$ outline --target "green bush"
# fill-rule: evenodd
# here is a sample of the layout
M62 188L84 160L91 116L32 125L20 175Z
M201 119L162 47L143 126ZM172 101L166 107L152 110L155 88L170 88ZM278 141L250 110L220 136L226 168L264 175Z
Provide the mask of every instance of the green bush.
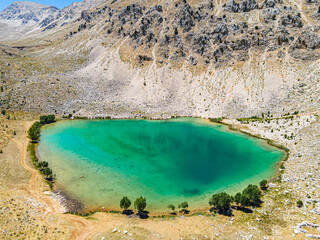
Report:
M222 192L220 193L214 194L209 201L209 205L212 206L213 206L218 209L220 213L223 213L229 210L230 206L230 205L233 200L232 196L224 192Z
M175 210L175 206L173 204L169 204L167 207L173 211Z
M131 205L131 202L128 197L123 197L120 202L120 208L127 210Z
M298 200L297 203L297 207L301 208L303 206L303 202L300 200Z
M187 213L187 209L189 206L187 202L185 201L181 203L178 205L178 208L181 208L184 213Z
M240 192L238 193L234 196L234 201L237 205L241 204L241 193Z
M46 115L40 116L40 123L43 125L53 123L55 120L55 115L51 114L53 115Z
M28 131L28 138L29 138L33 141L35 141L39 140L40 134L41 123L39 122L35 122L30 128Z
M50 168L46 167L45 169L44 167L43 174L46 176L48 176L52 174L52 170Z
M47 163L49 162L43 161L41 162L40 162L38 166L41 167L45 168L48 167L49 164Z
M250 185L252 184L248 185L246 189L243 190L242 195L247 195L249 199L249 204L244 206L254 206L259 204L261 200L260 201L261 193L260 189L255 185Z
M146 201L146 198L144 198L141 196L135 200L134 205L134 206L137 210L143 212L147 205Z
M265 180L260 181L259 185L260 183L260 188L262 189L266 189L267 185L266 187L267 183L267 180L263 179Z

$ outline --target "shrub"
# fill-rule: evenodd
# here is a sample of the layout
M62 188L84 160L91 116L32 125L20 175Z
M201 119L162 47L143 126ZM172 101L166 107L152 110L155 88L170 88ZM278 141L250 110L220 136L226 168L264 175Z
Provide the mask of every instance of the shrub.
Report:
M266 189L267 185L266 187L267 183L267 180L263 179L265 180L260 181L259 185L260 183L260 188L262 189Z
M52 170L50 168L46 167L45 169L44 167L43 174L46 176L48 176L52 174Z
M249 204L244 206L251 206L258 205L260 202L261 192L257 185L250 185L252 184L248 185L246 189L243 190L242 195L247 195L249 199Z
M251 197L247 194L242 194L240 200L241 205L245 207L245 206L249 206L252 205L250 198Z
M44 168L48 167L49 164L47 163L49 162L43 161L39 163L39 167L44 167Z
M42 115L44 116L40 116L40 123L43 125L53 123L55 120L55 115Z
M188 203L185 201L181 203L178 205L178 208L181 208L184 213L188 212L187 211L186 209L189 207Z
M120 208L127 210L131 205L131 201L127 198L129 197L123 197L120 202Z
M297 203L297 207L301 208L303 206L303 202L300 200L298 200Z
M28 138L29 138L33 141L37 141L39 139L40 135L40 131L41 123L39 122L35 122L30 128L28 131Z
M241 193L240 192L238 193L234 196L234 202L239 205L241 202Z
M173 211L175 210L175 206L173 204L169 204L167 207Z
M224 192L220 192L222 193L214 194L209 201L209 205L212 206L213 206L218 209L220 213L223 213L227 211L230 207L231 202L233 201L232 196Z
M134 205L134 206L137 210L143 212L147 205L146 201L146 198L144 198L141 196L135 200Z

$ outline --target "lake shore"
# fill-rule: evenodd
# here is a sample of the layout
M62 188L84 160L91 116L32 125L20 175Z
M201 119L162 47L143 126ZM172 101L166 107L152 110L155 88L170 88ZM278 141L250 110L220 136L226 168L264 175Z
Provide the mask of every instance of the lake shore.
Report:
M168 214L167 204L176 204L186 200L193 211L200 212L207 211L209 208L208 202L213 193L225 191L233 195L245 188L249 184L258 184L263 179L269 179L274 177L278 170L277 166L280 161L281 152L277 149L269 145L260 139L256 140L241 133L230 131L226 127L221 127L208 121L203 119L183 118L176 118L170 121L172 123L168 125L168 120L164 120L165 125L161 125L163 121L147 121L143 119L118 121L117 119L110 120L114 122L109 124L109 120L100 120L83 121L75 120L74 122L66 121L68 122L60 121L53 125L46 126L42 133L39 149L44 158L49 164L57 175L58 190L82 202L85 208L79 209L81 213L86 213L98 211L122 211L119 207L119 202L122 197L121 192L132 200L138 194L147 197L148 208L153 216ZM110 178L114 180L117 175L113 176L113 171L118 171L119 165L111 172L103 170L104 163L96 164L92 165L91 161L94 161L95 155L87 164L85 160L91 156L87 151L81 152L79 157L75 154L56 154L51 150L45 146L50 146L50 149L57 149L56 152L75 152L77 149L72 149L73 145L78 149L79 144L70 138L70 134L75 134L74 131L78 131L76 136L81 138L81 133L77 130L86 128L90 129L91 125L97 128L104 129L105 126L115 126L124 128L126 137L127 131L132 134L130 127L134 123L137 129L140 124L143 130L148 125L152 126L152 137L162 139L163 128L160 135L155 135L155 128L161 126L166 127L172 130L172 126L179 127L187 127L184 131L191 129L196 129L200 131L208 132L205 137L213 141L210 146L216 145L216 137L221 141L227 141L226 146L233 147L228 142L238 141L243 148L248 148L249 154L243 158L241 151L235 157L240 159L244 159L248 162L252 162L252 166L256 166L256 162L262 161L263 169L260 166L251 168L251 166L246 167L245 170L249 169L250 174L243 177L243 172L234 180L228 178L226 182L221 180L219 184L214 184L204 192L199 193L200 196L187 195L179 196L181 188L171 190L177 191L177 197L168 197L165 195L152 195L153 189L144 187L144 182L139 183L139 187L133 189L130 193L130 189L124 190L118 183L121 179L110 182ZM201 168L201 173L205 173L207 168L215 169L215 161L222 161L212 157L214 150L210 150L210 155L203 155L203 158L207 158L205 169ZM162 183L152 183L156 188L156 193L162 192ZM186 185L185 188L196 189L201 189L201 186L195 185ZM100 150L91 147L94 144L90 141L90 152L97 152ZM188 172L183 172L183 175L188 175L195 171L200 171L193 168ZM136 182L131 183L126 179L126 185L130 185L131 189L135 186ZM99 192L98 189L93 189L93 185L100 185L99 189L103 188L104 192ZM108 139L109 137L97 135L93 139ZM237 169L227 168L224 171L236 173ZM108 196L109 192L113 195L117 194L117 197L110 199ZM209 142L202 142L207 146L204 150L213 148L208 146ZM63 139L69 139L64 142L58 142L54 139ZM111 187L117 191L113 193L107 190ZM95 178L92 174L96 175L99 170L100 177ZM103 155L99 155L98 160L106 158ZM210 176L219 174L210 171ZM70 150L67 146L69 142L72 142ZM70 129L71 133L65 133L66 129ZM184 139L190 139L190 136L185 135ZM190 141L187 142L188 148L190 150ZM110 129L106 129L102 132L110 132ZM87 149L87 147L81 145L81 149ZM256 160L256 157L261 155L261 159ZM199 149L196 142L196 146L191 148ZM132 167L129 163L122 166L130 165L130 172ZM144 175L141 171L141 166L138 173ZM241 160L241 168L245 163ZM228 160L228 158L224 161L235 161L232 159ZM87 189L92 189L89 195ZM253 151L258 153L254 157ZM135 148L133 154L136 154L136 146ZM75 212L74 209L67 212ZM167 169L172 167L166 165ZM143 149L149 146L142 146ZM66 137L61 136L61 134L66 135ZM130 142L125 145L130 146ZM179 169L177 169L177 174L179 174ZM81 171L85 168L86 172ZM163 159L157 159L158 162ZM95 184L91 182L96 180ZM179 158L185 159L183 156ZM75 188L71 187L75 184ZM126 128L129 124L129 129ZM155 154L151 153L152 157ZM108 163L109 166L113 163ZM117 136L119 132L117 129ZM129 149L127 149L126 155ZM86 187L87 185L92 187ZM92 132L92 130L87 131Z
M129 218L121 214L97 213L87 218L63 214L57 201L45 193L47 187L39 175L34 181L28 181L29 176L24 177L25 183L9 191L2 187L1 193L1 207L11 206L10 199L14 199L15 204L22 210L22 216L26 217L31 214L35 220L31 222L25 233L30 235L35 229L41 238L78 239L124 238L142 239L148 236L157 239L172 239L196 237L200 239L228 237L234 239L250 238L257 239L265 238L270 239L278 238L289 239L294 235L296 239L306 239L306 234L298 230L297 226L303 222L315 223L320 222L320 198L318 189L320 176L318 161L319 157L320 123L316 113L307 113L291 119L282 119L268 122L251 122L244 124L234 120L227 120L235 127L247 132L274 140L290 149L290 156L284 164L285 168L280 181L269 184L269 191L264 195L262 208L254 209L252 214L245 214L235 210L232 219L224 216L196 214L199 216L172 219L170 218L151 218L144 220ZM18 162L22 153L11 146L19 146L24 140L26 135L24 130L25 116L19 120L13 120L1 119L3 125L9 125L8 129L1 129L8 135L2 135L3 142L1 146L7 159L14 164L10 168L14 169L19 166ZM0 237L5 239L25 225L22 219L12 217L14 206L4 211L4 219L10 219L9 223L2 220L1 227L6 232L0 232ZM296 200L302 200L304 205L301 209L296 206ZM15 137L17 144L6 136L13 136L13 131L17 131ZM2 181L7 184L14 179L6 176ZM284 138L284 134L290 135L294 134L293 139Z

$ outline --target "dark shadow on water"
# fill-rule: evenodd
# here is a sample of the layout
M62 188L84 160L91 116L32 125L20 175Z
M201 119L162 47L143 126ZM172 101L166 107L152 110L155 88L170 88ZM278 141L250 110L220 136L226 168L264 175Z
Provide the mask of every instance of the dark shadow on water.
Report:
M198 189L183 189L183 195L192 196L196 195L200 195L201 193L202 192Z

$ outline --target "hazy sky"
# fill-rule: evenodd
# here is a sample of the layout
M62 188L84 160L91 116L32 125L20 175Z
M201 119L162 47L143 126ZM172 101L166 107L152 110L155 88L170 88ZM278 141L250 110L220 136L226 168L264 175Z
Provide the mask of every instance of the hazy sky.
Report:
M29 1L40 3L46 5L50 5L55 6L59 8L64 8L62 7L68 6L73 2L79 2L82 0L31 0ZM17 0L0 0L0 12L12 3L16 1ZM23 1L25 0L21 0L19 1Z

